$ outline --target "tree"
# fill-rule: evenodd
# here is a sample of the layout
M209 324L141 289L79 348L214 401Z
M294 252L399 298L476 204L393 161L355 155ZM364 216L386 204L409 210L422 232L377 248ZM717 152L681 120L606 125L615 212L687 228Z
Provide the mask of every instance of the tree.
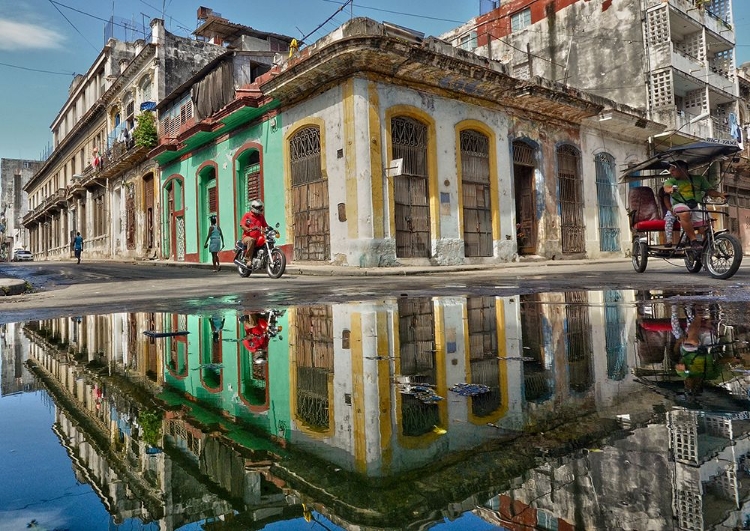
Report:
M156 146L158 137L155 118L153 113L149 111L145 111L136 116L137 125L133 133L136 146L141 147L152 148Z

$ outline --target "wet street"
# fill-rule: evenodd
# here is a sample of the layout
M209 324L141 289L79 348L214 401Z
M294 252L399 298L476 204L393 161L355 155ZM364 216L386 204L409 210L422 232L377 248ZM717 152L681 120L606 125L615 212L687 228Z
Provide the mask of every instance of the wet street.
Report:
M434 529L659 530L750 529L750 310L749 271L744 268L727 282L657 261L639 276L625 260L602 263L535 264L509 268L421 275L361 276L289 273L278 280L196 268L112 263L0 265L0 275L28 279L30 293L0 300L0 469L0 529L208 529Z

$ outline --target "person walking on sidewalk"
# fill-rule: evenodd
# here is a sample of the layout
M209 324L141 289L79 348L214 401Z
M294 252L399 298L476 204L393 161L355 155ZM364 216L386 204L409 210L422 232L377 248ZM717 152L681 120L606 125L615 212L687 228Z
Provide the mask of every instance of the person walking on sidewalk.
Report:
M81 255L83 247L83 238L79 232L77 232L73 242L74 254L77 260L77 264L80 264L81 260Z
M211 225L206 240L204 244L204 248L208 248L211 253L212 257L213 271L216 272L221 270L218 252L224 247L223 233L217 223L217 219L214 214L210 218Z

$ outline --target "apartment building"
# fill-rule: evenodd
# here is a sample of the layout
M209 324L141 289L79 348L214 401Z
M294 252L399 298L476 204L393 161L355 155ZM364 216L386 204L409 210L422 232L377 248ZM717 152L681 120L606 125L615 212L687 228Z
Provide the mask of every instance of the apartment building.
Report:
M28 236L21 222L22 218L28 210L28 200L26 195L22 193L24 186L42 165L42 161L4 158L0 160L0 261L6 261L11 259L13 249L20 248L26 248L28 244Z
M742 143L743 130L747 130L748 118L739 101L742 82L735 63L735 31L731 0L633 0L617 1L555 0L509 0L492 4L478 17L442 36L454 45L501 62L517 77L532 79L538 75L645 111L649 119L667 125L666 130L649 138L649 151L656 152L696 140L715 140ZM734 166L720 186L730 193L730 215L725 225L746 244L750 241L750 231L744 229L750 216L750 166L746 150L741 163Z
M153 166L147 160L150 139L139 141L138 118L152 112L158 101L224 51L222 46L166 32L163 20L153 19L149 30L143 29L144 38L130 42L110 38L86 73L76 77L70 87L67 100L52 123L53 151L41 168L24 187L28 197L30 211L23 218L23 225L28 229L30 249L37 259L64 259L72 254L72 236L79 231L84 238L86 251L91 258L145 257L155 253L158 244L157 223L158 195L154 186L158 180Z
M570 0L510 0L445 35L454 45L503 62L518 77L541 76L648 111L650 119L667 125L668 129L656 141L662 144L677 142L675 135L702 138L732 139L731 124L737 121L738 88L735 73L735 35L731 0L630 0L625 2Z

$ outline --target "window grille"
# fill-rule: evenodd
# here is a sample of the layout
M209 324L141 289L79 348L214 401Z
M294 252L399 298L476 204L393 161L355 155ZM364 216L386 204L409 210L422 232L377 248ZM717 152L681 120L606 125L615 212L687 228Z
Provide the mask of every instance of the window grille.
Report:
M573 147L565 145L557 148L558 175L560 210L561 214L560 225L563 253L579 253L585 251L585 244L583 214L583 200L579 170L580 165L578 152Z
M261 199L260 163L250 164L246 169L246 197L249 204L252 200Z
M535 167L534 154L534 149L523 141L513 141L513 163L516 164L526 166Z
M310 126L302 129L295 134L290 140L291 181L293 186L299 185L316 181L322 179L321 158L321 149L320 128L316 126Z
M599 153L595 158L597 193L599 214L600 251L620 251L620 244L619 211L617 199L617 186L615 174L615 160L609 153Z
M207 193L208 197L207 198L208 202L207 207L209 213L214 214L218 213L217 194L217 189L215 185L215 178L213 181L213 185L208 188Z
M665 70L658 72L652 73L651 78L651 83L649 87L649 94L651 107L656 108L673 105L674 101L673 96L673 91L672 70Z
M662 7L649 11L647 19L647 34L648 44L653 46L658 44L670 42L668 7L669 6L665 5Z
M581 393L589 389L593 383L593 374L591 364L591 358L592 348L588 301L586 292L565 292L566 334L566 346L570 381L569 383L571 391Z

